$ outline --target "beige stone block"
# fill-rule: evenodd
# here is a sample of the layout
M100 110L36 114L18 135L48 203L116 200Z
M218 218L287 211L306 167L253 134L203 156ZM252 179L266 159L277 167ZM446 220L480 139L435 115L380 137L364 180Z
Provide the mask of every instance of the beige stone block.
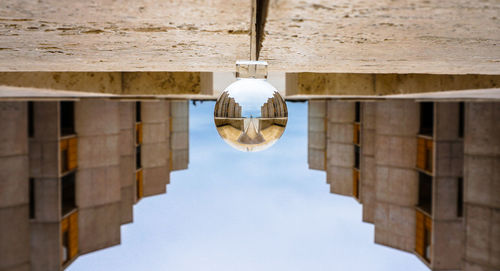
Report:
M165 143L166 139L167 128L166 127L166 123L144 123L143 126L143 144L156 143Z
M326 128L325 123L325 119L323 118L315 118L317 117L311 118L312 117L308 118L308 131L311 131L325 133Z
M361 194L362 208L362 221L365 222L374 223L375 211L375 207L376 201L374 187L372 186L363 185L363 181L361 182L362 186L361 191L360 196Z
M78 168L81 169L105 166L109 166L118 165L120 157L119 145L119 134L112 135L100 135L85 137L78 137Z
M309 169L324 170L325 170L325 150L323 149L308 148L308 161Z
M460 116L459 109L459 102L439 102L434 104L434 131L434 139L439 141L440 140L454 140L458 139L459 135L459 120Z
M388 101L378 102L376 108L376 133L385 135L416 136L419 128L419 109L418 104L413 101L403 101L400 100L396 101Z
M362 125L361 130L361 149L362 155L367 155L374 156L375 154L375 130L371 129L370 130L362 128L364 127Z
M308 103L308 114L309 118L313 118L315 117L323 119L325 116L326 118L326 100L309 100Z
M418 200L418 175L416 171L411 169L392 168L392 167L377 166L376 171L376 179L375 192L377 201L385 202L402 206L412 207L416 205Z
M28 195L29 176L28 167L28 157L25 155L18 155L16 156L0 157L0 208L4 207L13 206L29 202Z
M377 201L375 213L375 242L406 251L413 251L415 247L415 211L414 207L406 207L378 202Z
M168 181L169 175L169 171L167 166L160 166L162 167L146 168L143 169L144 183L144 196L150 196L155 195L162 194L166 193L166 184Z
M319 149L325 151L326 149L326 142L325 133L323 132L315 132L309 131L308 134L308 147L310 148Z
M34 114L34 137L38 140L57 140L60 135L60 102L47 102L34 102L33 106Z
M31 269L31 265L28 261L27 263L23 263L19 265L17 265L6 270L7 271L30 271L34 269Z
M186 100L173 100L171 101L170 102L170 115L175 118L183 118L188 119L189 115L189 102Z
M369 95L374 93L373 88L373 79L371 74L349 73L298 73L296 81L298 92L297 94L302 94L309 95L313 94L318 95L322 94L335 95ZM287 89L288 87L288 82L292 83L292 81L287 81Z
M189 133L187 132L175 132L177 133L172 133L170 139L170 146L172 150L188 149L189 147Z
M365 129L375 129L376 125L376 109L377 103L375 102L362 102L361 105L361 117L362 127Z
M327 155L328 167L333 166L350 167L351 169L354 165L354 145L350 144L334 143L328 142L327 149Z
M174 133L178 133L187 132L189 129L189 124L188 119L187 117L179 116L173 116L171 121L172 123L172 129L170 132L174 134Z
M432 229L433 233L433 246L431 258L432 260L431 264L434 270L460 270L462 266L463 253L464 249L464 238L463 231L464 233L463 223L460 221L449 222L451 221L433 221Z
M329 100L327 107L327 117L329 122L342 123L353 123L355 119L355 102L333 101Z
M30 140L29 147L30 147L29 156L30 177L58 177L60 174L59 141L46 141Z
M360 167L361 173L360 175L363 183L366 184L371 185L375 185L375 172L376 168L375 164L375 160L373 156L362 156L361 159L361 163Z
M464 200L467 202L482 204L491 207L500 208L500 158L495 157L475 156L466 155L464 158Z
M375 138L375 156L377 165L383 165L407 168L416 168L417 146L417 137L396 136L377 134Z
M122 188L128 186L135 184L136 172L136 166L135 155L131 156L120 156L120 180L121 186Z
M107 135L114 135L119 133L120 127L120 119L119 102L104 100L83 100L75 103L75 127L76 133L80 136Z
M328 124L327 133L328 141L331 142L350 144L353 144L353 132L354 127L352 123L348 124L349 123L333 123L329 122Z
M134 186L128 186L126 187L122 187L121 190L120 212L120 218L121 224L132 223L133 221L133 206L135 202L135 195L136 191Z
M352 168L329 166L327 170L327 181L330 185L330 193L348 196L353 196L353 172Z
M143 144L141 148L141 157L143 168L147 168L163 166L167 165L168 158L169 156L169 152L168 147L166 143L152 143L150 144Z
M33 271L55 270L59 270L61 265L61 235L60 222L56 222L54 223L33 223L30 225L31 237L31 265Z
M134 129L134 126L136 118L136 102L129 102L123 101L119 103L120 119L120 128L121 130Z
M122 130L120 131L119 140L119 145L120 155L124 156L125 155L135 155L135 134L134 130L130 129L126 130Z
M141 102L141 115L143 123L160 123L158 122L164 123L168 120L169 116L169 113L167 103L164 102L166 101L154 101L148 102L150 101L143 101L145 102Z
M123 93L128 94L142 94L146 93L151 94L197 94L201 92L200 83L200 72L122 72L123 80Z
M463 141L434 141L434 148L435 152L434 159L435 160L434 165L435 169L434 176L463 176Z
M0 102L0 131L2 131L0 134L0 155L3 156L27 154L28 150L28 140L27 117L27 102Z
M120 206L120 202L116 202L111 204L101 205L96 207L80 209L78 214L79 232L79 252L83 254L120 244L120 227L121 223Z
M491 256L491 242L498 242L498 240L492 240L491 238L492 214L491 209L478 206L473 206L466 204L466 233L465 254L466 260L469 260L480 263L488 263Z
M61 182L59 178L36 178L34 181L35 203L35 220L39 222L59 222L61 215L61 191L60 182Z
M500 118L500 107L498 103L466 103L466 107L464 145L466 154L489 155L500 155L500 126L498 122Z
M92 168L78 170L76 174L76 203L79 208L85 208L99 205L112 203L120 201L121 193L120 173L118 164L117 166L112 166Z
M0 236L0 271L12 266L20 265L29 261L30 253L30 244L29 211L28 204L24 205L19 205L14 207L0 208L0 232L2 233Z
M172 171L179 170L187 169L188 168L189 158L189 150L187 149L179 149L177 150L172 150Z
M458 178L454 177L434 177L433 182L433 195L432 202L433 218L440 220L457 220L457 210L458 188Z

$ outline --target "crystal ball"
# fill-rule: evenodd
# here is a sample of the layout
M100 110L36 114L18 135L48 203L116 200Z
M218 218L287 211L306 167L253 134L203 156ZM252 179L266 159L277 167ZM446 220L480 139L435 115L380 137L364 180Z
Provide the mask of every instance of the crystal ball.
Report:
M214 111L214 119L217 130L219 134L229 145L238 150L246 152L254 152L264 150L273 145L282 135L286 127L288 114L287 109L286 102L275 88L266 79L246 78L241 78L227 87L222 93L217 100Z

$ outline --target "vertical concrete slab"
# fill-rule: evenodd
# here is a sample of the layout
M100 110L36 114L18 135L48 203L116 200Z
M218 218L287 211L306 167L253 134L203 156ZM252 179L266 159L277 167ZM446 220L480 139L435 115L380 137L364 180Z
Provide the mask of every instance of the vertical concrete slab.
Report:
M465 212L465 262L466 270L500 270L500 201L499 197L500 193L500 126L497 122L500 118L500 107L498 103L465 103L464 162L464 190Z
M149 196L166 193L166 186L169 176L169 166L168 162L169 156L169 147L166 134L170 108L168 103L164 101L153 101L149 102L142 102L141 109L143 128L143 141L141 149L141 157L143 169L144 187L144 196Z
M418 184L417 173L414 168L416 164L416 135L418 131L418 105L412 101L385 101L378 103L376 107L375 148L375 172L376 176L375 187L376 198L375 223L375 242L384 245L407 251L413 251L415 244L415 214L414 207L417 202L418 194Z
M120 120L120 135L119 139L120 153L120 172L121 194L120 219L122 224L133 222L133 205L135 201L136 186L135 183L136 170L135 151L135 102L119 102Z
M353 125L355 118L355 102L333 101L328 101L327 108L327 115L328 119L327 126L327 181L330 185L330 192L341 195L352 196L353 190L353 172L354 160Z
M308 161L309 169L323 170L324 172L326 169L326 118L327 100L309 100L308 103Z
M375 192L375 138L376 116L376 108L377 104L373 102L361 102L361 152L360 171L361 187L361 201L363 205L363 221L366 222L373 223L375 214L375 205L376 201Z
M119 145L120 125L120 117L119 102L104 100L86 100L75 103L75 128L78 138L78 170L76 176L76 202L79 209L78 221L79 229L79 252L83 254L99 249L119 244L121 219L120 210L121 189L120 172L120 149Z
M170 103L170 109L171 123L170 138L171 160L171 171L186 169L188 168L189 158L189 101L185 100L171 100Z
M0 146L0 246L0 270L13 270L28 265L30 258L30 238L29 215L29 185L28 174L29 170L28 157L28 143L27 102L0 102Z

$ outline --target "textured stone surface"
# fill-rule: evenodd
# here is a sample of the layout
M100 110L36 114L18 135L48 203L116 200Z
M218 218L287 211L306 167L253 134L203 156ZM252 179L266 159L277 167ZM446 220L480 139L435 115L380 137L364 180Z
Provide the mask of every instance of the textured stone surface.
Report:
M235 61L249 57L249 38L248 34L250 7L250 1L182 1L160 2L149 0L141 0L132 2L101 0L97 2L83 2L79 3L51 0L42 2L8 0L0 2L0 66L2 70L47 71L139 71L194 71L233 70Z
M472 2L464 0L449 0L392 1L388 0L376 1L357 0L351 1L346 0L333 2L326 0L303 1L293 0L289 1L271 1L265 30L267 32L261 53L261 59L269 59L270 69L276 68L289 71L344 72L417 73L500 73L498 42L500 23L498 19L500 3L495 0Z

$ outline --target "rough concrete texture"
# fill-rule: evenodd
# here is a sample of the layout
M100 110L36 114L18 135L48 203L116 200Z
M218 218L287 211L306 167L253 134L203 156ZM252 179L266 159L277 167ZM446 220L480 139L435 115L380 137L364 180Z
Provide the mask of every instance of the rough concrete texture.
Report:
M414 250L415 246L415 209L381 202L377 202L375 212L375 243L380 244L410 252Z
M462 264L464 247L464 234L463 236L464 229L462 221L433 221L432 227L433 235L431 255L432 263L431 261L432 270L459 270L462 268Z
M52 0L40 2L7 0L0 3L0 36L0 60L2 70L43 71L207 71L221 70L233 71L236 59L249 59L249 39L250 1L182 1L160 2L149 0L143 0L131 2L101 0L94 3L87 2L77 3Z
M375 194L375 144L376 110L376 103L364 102L361 105L361 148L360 171L360 200L363 204L363 221L372 223L374 222L375 202L376 199Z
M27 204L8 208L0 208L0 228L1 235L0 236L0 270L10 270L28 263L29 265L30 253L30 248L29 229L30 224L28 219L29 215L29 208Z
M76 203L79 208L86 208L98 205L111 203L120 201L121 197L121 190L119 165L110 165L108 166L104 166L78 170L76 176L77 179L76 184Z
M491 103L466 103L466 114L465 118L466 126L466 135L464 138L464 143L465 153L472 155L476 154L481 155L490 155L494 156L500 154L500 129L500 125L498 125L498 121L500 118L500 106L496 103L489 102Z
M35 223L30 224L31 236L31 271L59 270L61 266L61 230L59 222L51 223Z
M310 169L325 170L326 158L326 106L327 102L323 100L317 101L309 101L308 104L308 164Z
M38 222L54 222L59 223L61 214L60 205L61 191L60 182L59 178L34 178L35 200L35 220Z
M122 224L127 223L131 223L133 220L133 206L135 202L136 192L136 175L135 146L136 142L135 135L135 113L136 106L135 102L119 102L120 121L120 134L119 138L120 154L120 169L119 167L120 175L121 190L120 207L120 220Z
M289 1L271 1L265 30L266 34L261 53L261 59L268 60L271 69L280 69L288 71L405 73L481 73L498 74L500 70L498 63L500 56L498 45L500 22L498 18L500 3L495 0L489 0L478 3L464 0L446 0L395 1L385 0L376 2L363 0L333 2L325 0L304 1L293 0Z
M498 270L500 267L500 258L497 256L500 255L500 230L498 225L500 225L500 210L479 206L467 205L466 210L466 240L465 261L478 265L480 265L482 269L476 269L479 270Z
M109 247L120 243L120 227L121 223L120 218L120 202L116 202L111 204L102 205L90 208L80 209L78 214L79 222L79 252L82 254Z
M28 153L27 135L27 103L23 102L4 102L0 104L0 117L1 121L0 124L2 133L0 133L0 155L2 156L26 154Z
M10 156L4 157L0 156L0 208L3 208L23 204L27 204L29 200L28 197L28 181L29 175L28 167L29 167L27 155L17 155L15 156Z
M480 89L494 88L500 86L500 76L496 75L488 75L468 74L464 75L438 74L372 74L350 73L328 73L307 72L303 73L286 73L287 80L286 91L286 96L295 95L386 95L431 92L457 90Z
M128 186L126 187L122 187L121 190L120 212L120 220L121 224L130 223L134 222L133 221L133 206L135 202L135 195L136 191L134 186Z
M189 158L189 102L186 100L174 100L170 102L170 106L171 128L170 134L171 164L171 171L180 170L188 168Z

